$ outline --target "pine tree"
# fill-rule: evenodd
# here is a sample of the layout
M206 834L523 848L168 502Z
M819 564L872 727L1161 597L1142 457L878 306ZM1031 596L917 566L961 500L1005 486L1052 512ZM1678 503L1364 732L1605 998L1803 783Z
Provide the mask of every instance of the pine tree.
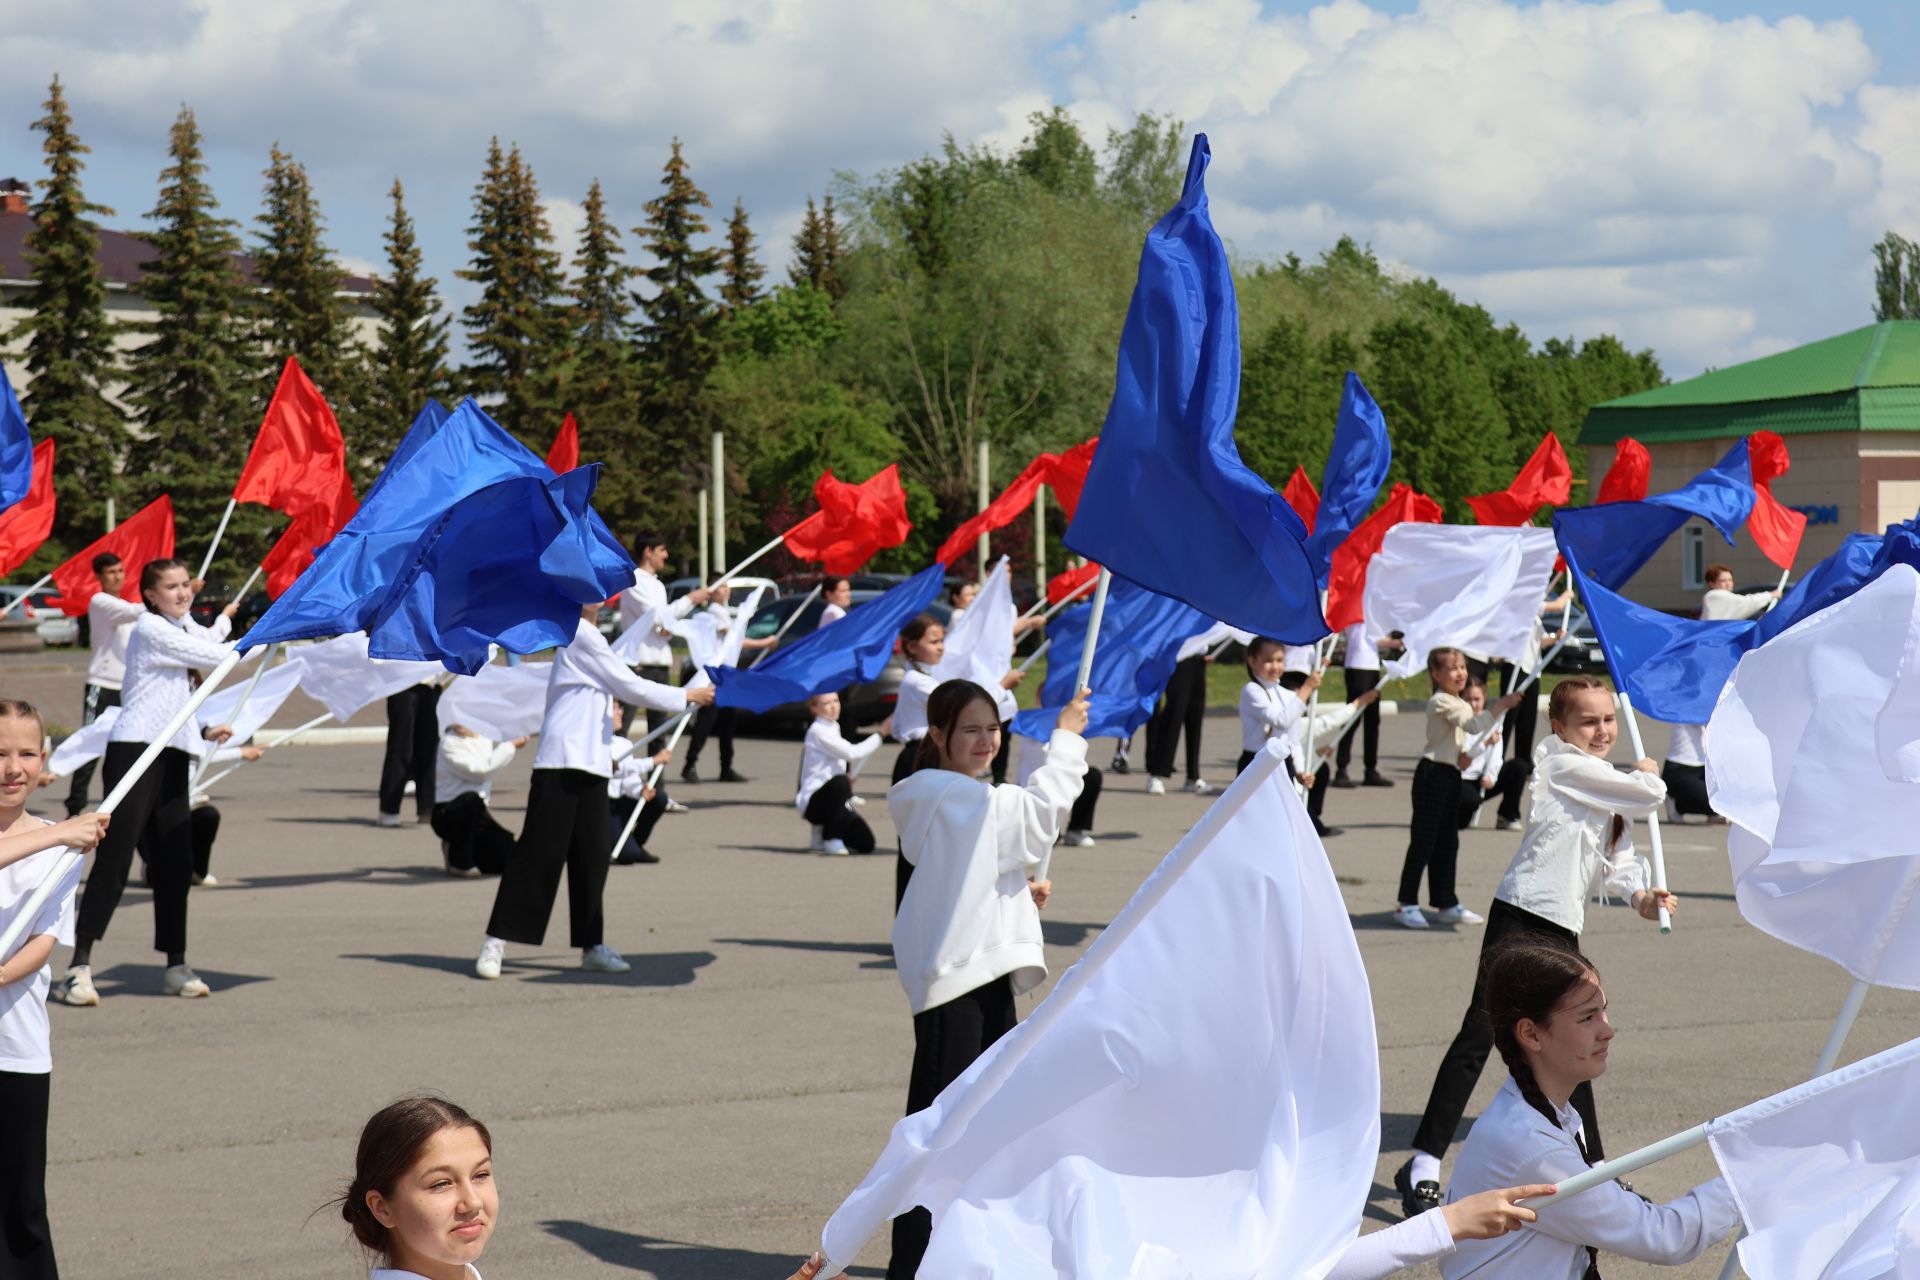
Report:
M472 266L455 274L481 286L481 298L462 312L474 358L464 373L476 392L501 397L490 411L506 426L532 441L548 428L541 413L551 410L565 355L564 277L533 174L516 145L503 156L496 137L490 144L486 170L474 196L475 218L469 229Z
M572 303L568 316L571 350L563 403L575 416L580 431L583 460L638 458L636 418L638 395L633 353L627 338L631 293L627 283L638 271L625 263L618 230L609 220L600 181L593 181L583 205L585 217L575 257L576 275L570 291ZM618 522L639 517L630 468L614 468L604 473L595 501L601 513Z
M793 241L795 260L789 269L789 279L794 285L809 284L837 300L845 292L837 271L840 255L839 230L835 219L832 196L825 197L824 208L817 209L810 195L802 226Z
M234 221L218 216L218 203L206 181L201 139L192 110L183 107L171 130L169 153L174 162L162 172L159 201L147 216L160 225L149 237L157 256L144 265L143 293L159 315L147 329L153 338L130 353L128 398L144 435L131 450L129 469L141 482L131 497L139 505L163 492L171 493L182 544L211 537L243 464L259 420L252 393L259 366L250 349L246 289L238 267L240 245ZM248 541L268 523L241 513L224 541L223 567L230 569L255 548Z
M69 545L82 545L104 530L105 503L119 484L118 471L130 438L121 414L101 389L116 367L102 281L97 266L98 236L89 214L111 215L113 210L86 200L79 178L90 150L76 136L58 76L50 84L45 116L31 126L46 135L43 146L51 176L39 181L43 196L33 209L34 224L25 241L35 280L23 300L30 313L8 337L27 337L26 368L32 379L22 399L36 439L51 436L58 441L56 538Z
M368 481L384 467L411 422L428 399L449 393L448 334L450 323L437 295L435 279L422 274L423 256L416 242L413 220L406 211L402 183L396 178L390 190L393 206L389 226L383 237L387 248L387 273L377 280L371 304L382 321L378 343L366 356L366 389L354 416L355 428L348 442L360 480Z
M754 244L747 213L738 197L728 225L728 244L725 263L725 280L720 289L721 298L728 309L737 310L750 306L761 298L759 283L765 275L765 268L754 258Z
M348 415L358 392L358 368L347 314L338 297L344 274L322 240L324 221L314 200L306 169L274 144L266 177L264 212L255 220L262 227L260 248L255 257L257 279L262 291L257 298L260 339L266 359L259 402L263 411L287 357L294 357L340 417Z

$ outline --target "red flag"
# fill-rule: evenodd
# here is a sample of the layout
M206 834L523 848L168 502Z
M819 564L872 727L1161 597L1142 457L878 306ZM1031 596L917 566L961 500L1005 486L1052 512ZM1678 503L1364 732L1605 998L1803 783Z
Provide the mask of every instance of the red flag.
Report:
M563 474L579 466L579 448L577 424L569 411L564 416L561 426L546 458L547 464L556 474Z
M935 559L950 565L975 545L980 535L1002 528L1029 507L1051 468L1059 460L1053 453L1040 453L1021 474L982 511L957 527L936 553Z
M1326 621L1331 630L1337 631L1362 620L1364 589L1369 561L1380 549L1387 531L1399 522L1441 523L1443 512L1438 503L1403 483L1395 485L1384 505L1356 527L1334 553L1331 563Z
M1624 437L1616 443L1614 459L1600 486L1596 503L1643 501L1648 491L1650 480L1650 455L1644 445L1630 437Z
M1480 525L1501 526L1519 526L1529 524L1541 506L1563 506L1571 496L1572 471L1559 439L1549 431L1505 491L1465 498Z
M1756 546L1768 559L1784 570L1790 568L1796 556L1808 519L1805 514L1785 507L1771 493L1771 483L1788 470L1790 463L1787 447L1781 437L1769 431L1756 431L1748 437L1750 465L1755 491L1755 501L1746 526Z
M289 357L233 494L236 501L263 504L293 516L314 508L336 509L343 489L351 502L351 485L346 473L344 444L338 424L329 406L293 358Z
M1073 520L1098 443L1097 436L1074 446L1053 459L1046 480L1068 521Z
M834 477L829 468L817 482L813 493L821 508L782 535L787 550L798 558L820 562L828 575L853 574L879 550L900 545L912 529L896 464L891 464L862 484L849 484Z
M34 447L30 488L26 497L0 514L0 575L10 574L35 553L49 536L56 511L56 497L52 480L55 457L55 442L49 436Z
M1319 492L1305 471L1303 466L1296 465L1296 469L1285 486L1282 495L1287 503L1303 522L1308 533L1312 533L1315 525L1320 498Z
M1098 564L1090 562L1077 569L1069 569L1049 579L1046 590L1048 604L1056 604L1078 591L1084 596L1084 585L1098 577L1100 569Z
M91 565L95 555L111 551L124 562L128 570L121 597L138 603L140 570L151 560L172 558L174 551L174 515L170 497L164 494L118 525L116 529L91 543L54 570L51 575L60 593L59 606L66 615L76 617L85 613L92 596L100 587Z

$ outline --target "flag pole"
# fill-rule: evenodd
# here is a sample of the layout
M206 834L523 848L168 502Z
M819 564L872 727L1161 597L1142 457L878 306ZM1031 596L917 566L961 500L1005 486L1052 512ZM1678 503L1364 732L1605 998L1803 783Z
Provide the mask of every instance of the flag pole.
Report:
M1520 1202L1536 1210L1542 1210L1570 1197L1707 1142L1709 1125L1703 1123L1638 1149L1623 1156L1598 1164L1559 1183L1553 1194Z
M221 518L212 541L196 577L204 581L237 504L237 499L230 498Z
M1649 842L1654 881L1653 889L1668 889L1659 814L1655 812L1648 815ZM1618 691L1619 702L1629 734L1636 761L1646 757L1642 734L1627 690L1622 686ZM1672 933L1671 913L1663 906L1658 909L1659 930L1663 935Z
M237 603L245 598L259 578L263 570L263 565L255 568L238 593L233 597L233 601Z
M640 816L647 803L643 796L637 799L633 810L613 846L610 860L617 858L635 829ZM672 733L665 749L670 753L674 750L685 728L691 720L696 709L691 706L668 724L662 724L654 733L664 732L671 723ZM644 786L650 790L657 785L665 765L656 763ZM654 735L650 734L648 739L643 739L634 746L636 751Z
M1318 767L1314 759L1315 741L1315 721L1321 685L1316 683L1308 701L1305 741L1306 777L1296 780L1302 789L1303 795L1311 793L1314 775ZM1330 630L1324 641L1315 641L1315 666L1314 675L1321 675L1330 661L1339 633ZM1328 600L1328 594L1323 589L1320 599L1320 606L1323 616ZM1322 642L1326 646L1322 652Z
M243 690L230 718L236 720L265 673L278 643L270 644L262 654L256 670ZM212 753L208 752L197 769L190 785L191 790L199 790L212 765Z
M237 665L243 655L237 650L227 654L154 738L104 799L97 812L103 815L111 815L133 787L158 758L174 735L191 721L200 707ZM69 849L58 860L28 897L0 937L0 957L11 958L30 924L37 919L60 882L86 855L82 852Z
M1049 621L1069 604L1074 602L1089 589L1097 589L1097 578L1090 578L1075 587L1060 600L1051 605L1047 605L1044 596L1015 620L1023 621L1039 613L1043 623Z
M0 608L0 618L4 618L17 607L25 603L29 596L53 579L51 573L44 575L29 586L16 597L7 603L4 608Z
M1092 604L1092 613L1089 621L1072 696L1078 698L1082 690L1088 688L1097 645L1098 635L1103 619L1109 592L1111 573L1103 566L1099 574Z
M325 713L283 734L270 742L263 744L263 749L270 749L285 745L306 732L334 718L332 713Z
M1015 668L1016 673L1023 674L1050 648L1051 638L1044 640L1024 661Z
M754 562L783 545L785 533L776 537L728 569L723 575L708 586L708 590L714 590L727 583Z

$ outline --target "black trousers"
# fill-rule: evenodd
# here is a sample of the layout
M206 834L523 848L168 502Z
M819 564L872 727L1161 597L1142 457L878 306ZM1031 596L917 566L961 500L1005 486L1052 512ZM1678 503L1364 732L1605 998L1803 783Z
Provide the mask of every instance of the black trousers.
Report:
M501 874L515 850L515 837L493 817L486 803L477 792L466 792L443 804L435 804L431 812L430 825L436 836L449 843L448 863L458 870L478 869L486 874Z
M1339 772L1346 772L1351 759L1353 741L1356 735L1363 738L1362 756L1363 768L1367 774L1377 773L1381 716L1378 700L1368 705L1361 714L1361 722L1357 730L1342 736L1336 749L1335 766ZM1348 701L1377 687L1382 681L1382 671L1343 668Z
M1184 732L1186 781L1191 782L1199 780L1202 744L1201 736L1206 708L1206 679L1207 665L1204 655L1197 654L1179 661L1168 681L1162 699L1147 726L1147 767L1150 774L1164 779L1172 777L1176 749Z
M189 825L192 848L193 877L204 878L210 870L210 855L221 825L221 812L210 804L191 809ZM152 850L154 846L150 835L142 837L138 847L141 858L151 867L155 859Z
M387 697L388 730L379 791L379 809L382 814L398 815L402 808L407 781L414 782L416 809L423 821L430 818L433 805L438 739L437 705L441 690L437 685L416 685Z
M1526 785L1531 771L1527 764L1517 759L1510 759L1502 762L1493 786L1483 790L1477 780L1462 779L1459 785L1460 797L1456 828L1463 830L1470 826L1475 814L1484 803L1497 797L1499 801L1497 813L1500 818L1517 820L1519 797Z
M693 769L709 737L717 733L719 742L718 753L722 772L732 770L735 756L734 730L735 720L735 709L731 707L722 708L710 705L698 709L689 730L690 741L682 768Z
M121 690L109 689L89 683L84 687L82 726L92 724L105 709L121 706ZM68 817L76 816L84 810L88 791L97 762L89 760L75 769L65 804Z
M667 796L663 785L656 785L654 798L646 803L632 831L627 838L627 847L635 852L644 849L667 805ZM610 830L609 841L617 840L631 817L638 800L624 796L611 801L609 813ZM623 851L615 849L611 853L617 857Z
M104 937L126 885L135 849L144 844L154 911L154 949L167 953L184 953L187 943L187 902L193 863L189 785L192 762L188 753L169 746L129 790L98 848L81 898L76 929L77 942L83 946ZM147 744L140 743L109 743L103 761L103 783L110 791L130 769Z
M871 854L876 846L875 836L863 817L848 805L853 792L849 778L843 774L831 778L817 789L809 799L804 811L804 817L809 823L821 826L823 839L844 841L852 853Z
M50 1074L0 1071L0 1115L6 1118L0 1129L0 1276L8 1280L57 1280L58 1272L47 1214L45 1181L50 1090Z
M609 867L610 832L606 777L572 769L534 769L523 830L499 883L487 933L503 940L538 945L543 943L564 868L568 883L571 946L586 949L604 942L603 890Z
M1412 810L1409 845L1405 857L1397 901L1403 905L1419 905L1422 874L1428 879L1430 903L1443 910L1458 905L1455 886L1459 840L1460 769L1423 758L1416 767L1412 785Z
M1519 785L1503 792L1497 816L1510 821L1519 820L1522 789L1533 773L1533 753L1538 721L1538 696L1528 696L1507 712L1502 721L1502 736L1508 763L1519 764ZM1502 694L1513 691L1526 676L1512 663L1502 663L1499 667Z
M918 758L924 739L917 739L903 744L894 764L890 777L891 782L896 784L915 772L918 766Z
M1103 773L1096 767L1089 765L1083 778L1082 789L1071 808L1067 825L1069 830L1092 833L1094 827L1096 807L1103 785Z
M1704 766L1666 762L1662 768L1661 777L1678 812L1683 815L1694 814L1713 815L1705 780Z
M1003 976L945 1003L913 1016L915 1049L911 1071L906 1114L911 1115L931 1105L941 1091L1018 1022L1010 977ZM930 1212L917 1207L892 1222L892 1253L886 1274L889 1280L914 1280L932 1233Z
M1491 905L1482 939L1481 966L1460 1028L1440 1063L1422 1120L1412 1142L1413 1148L1441 1159L1453 1137L1494 1044L1491 1025L1484 1010L1484 959L1498 943L1516 934L1537 933L1556 938L1578 947L1578 936L1551 921L1497 899ZM1605 1160L1590 1082L1582 1082L1572 1093L1569 1100L1582 1117L1586 1154L1592 1164Z
M658 684L669 684L669 668L664 664L635 666L634 671L642 678ZM648 708L646 712L646 728L650 732L669 719L674 713ZM637 707L622 703L625 716L622 726L631 726Z

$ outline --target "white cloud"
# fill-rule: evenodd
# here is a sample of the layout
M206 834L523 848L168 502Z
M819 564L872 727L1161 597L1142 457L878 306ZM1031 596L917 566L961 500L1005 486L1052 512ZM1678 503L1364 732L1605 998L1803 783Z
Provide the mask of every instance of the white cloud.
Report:
M1892 87L1867 84L1859 93L1861 124L1858 137L1860 145L1874 156L1880 168L1880 185L1868 214L1876 237L1881 229L1892 229L1911 238L1920 238L1920 87Z

